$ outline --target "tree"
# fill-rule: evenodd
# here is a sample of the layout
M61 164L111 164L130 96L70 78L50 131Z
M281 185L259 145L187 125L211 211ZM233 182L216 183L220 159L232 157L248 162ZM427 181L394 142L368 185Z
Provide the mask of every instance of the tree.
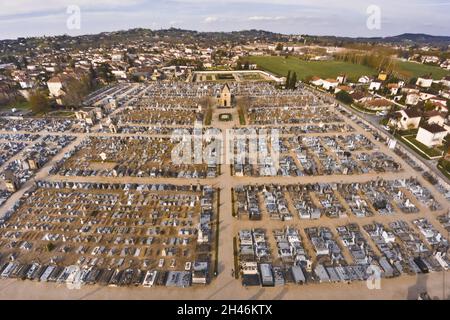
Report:
M286 86L285 84L286 89L289 89L290 85L291 71L292 70L289 70L286 78Z
M278 43L275 49L277 51L282 51L284 47L282 43Z
M343 90L340 90L336 95L336 99L346 104L351 104L353 103L353 99L351 95L347 92Z
M424 105L424 111L426 112L434 110L435 106L434 105L431 101L426 101Z
M297 80L297 75L295 71L294 73L291 80L291 89L295 90L294 89L296 88Z
M98 67L97 72L98 77L108 83L111 82L113 82L115 79L114 75L112 74L112 70L111 66L107 63L103 63Z
M450 150L450 134L447 134L443 141L443 146L446 153L448 153Z
M75 78L71 79L67 82L65 86L65 90L63 90L67 93L63 96L62 101L65 106L76 107L81 107L84 97L89 94L90 90L90 80L88 76L86 76L79 80Z
M46 251L49 252L50 252L55 249L56 246L52 243L50 242L46 244L45 247Z
M47 95L42 91L36 90L30 94L29 101L31 109L35 114L39 114L47 112L50 110L50 103Z
M96 73L92 65L92 63L90 66L88 75L90 91L92 91L96 89L97 88Z

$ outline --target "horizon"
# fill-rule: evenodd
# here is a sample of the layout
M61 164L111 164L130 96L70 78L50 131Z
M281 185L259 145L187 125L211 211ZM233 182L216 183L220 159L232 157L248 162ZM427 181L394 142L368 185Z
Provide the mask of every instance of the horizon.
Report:
M141 28L154 30L176 28L201 32L230 32L238 30L265 30L286 35L301 34L324 36L373 38L374 37L385 37L407 33L432 35L441 34L450 34L450 25L447 20L450 13L450 1L439 0L429 4L426 0L399 1L393 3L387 0L347 0L339 3L329 0L316 1L308 0L173 0L101 0L93 2L86 0L48 0L39 4L32 0L22 0L14 2L0 0L2 7L0 14L0 40L12 40L23 37L57 36L62 35L79 36ZM68 25L77 14L78 24Z
M190 32L205 33L234 33L254 31L271 33L286 36L299 36L322 37L333 37L340 38L359 39L357 38L366 39L373 39L378 38L382 39L395 37L405 35L422 35L434 37L450 37L450 35L433 34L423 33L406 32L399 34L394 34L383 36L355 36L341 35L325 34L321 35L317 34L297 33L281 33L269 30L261 29L246 29L226 31L203 31L192 29L180 28L174 27L154 29L142 27L133 27L133 28L102 31L82 34L75 35L67 34L62 34L31 36L22 36L14 38L4 38L0 39L0 41L16 41L20 38L30 39L33 38L60 37L70 37L77 38L75 37L93 36L105 33L112 33L127 32L140 29L155 32L173 30L177 30Z

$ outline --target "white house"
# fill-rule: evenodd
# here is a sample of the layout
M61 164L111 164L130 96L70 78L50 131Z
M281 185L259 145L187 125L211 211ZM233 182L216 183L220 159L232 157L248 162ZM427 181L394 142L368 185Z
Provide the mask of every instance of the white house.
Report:
M329 90L333 88L334 90L339 84L339 82L337 80L333 79L324 79L323 82L322 86L325 90Z
M420 100L425 101L430 99L436 97L435 95L429 93L421 92L420 93Z
M127 75L125 71L121 70L112 70L111 72L116 78L121 79L126 79L127 77Z
M33 82L29 79L24 79L20 81L19 82L19 83L22 89L31 89L33 86Z
M337 81L341 84L344 84L347 80L347 79L346 75L340 75L337 77Z
M441 113L437 111L431 111L427 113L426 112L425 116L427 119L427 123L430 124L437 124L441 126L444 126L446 120L445 116Z
M418 104L420 100L420 96L419 95L415 93L411 93L406 96L405 104L408 105L416 105Z
M447 100L439 97L433 97L429 99L432 103L446 106Z
M436 56L425 55L427 56L422 56L422 63L433 63L438 64L440 62L440 58Z
M405 109L407 110L401 110L396 113L396 117L393 119L391 119L391 124L397 126L397 128L401 130L416 129L419 127L420 119L421 121L421 116L417 111L409 109Z
M388 84L388 89L390 90L390 94L392 95L396 95L398 94L400 90L400 86L398 84L390 83L392 84Z
M430 88L433 82L433 79L430 77L419 77L416 82L416 85L421 87L424 88Z
M62 77L56 76L54 77L53 77L47 81L47 85L51 96L54 97L59 97L63 95L64 93L62 89L63 87L63 82L61 78Z
M369 86L369 91L377 91L381 88L381 84L383 83L376 81L372 81Z
M367 76L363 76L359 78L358 81L360 83L364 84L368 84L370 82L370 78Z
M313 84L315 86L322 86L323 84L323 80L321 78L317 77L313 77L311 81L310 80L311 84Z
M437 124L426 124L421 126L416 136L416 140L422 143L428 147L439 146L437 145L442 145L443 141L447 134L447 130L441 126Z

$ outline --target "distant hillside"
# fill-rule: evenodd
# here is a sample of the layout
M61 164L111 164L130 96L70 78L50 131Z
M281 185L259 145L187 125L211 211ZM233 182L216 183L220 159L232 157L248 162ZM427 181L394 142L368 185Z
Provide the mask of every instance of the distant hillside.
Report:
M420 34L407 33L399 35L390 37L380 38L379 41L386 42L409 42L421 44L450 44L450 36L436 36L425 34Z
M134 29L83 35L73 37L65 35L50 37L40 37L20 38L13 40L0 40L0 52L4 55L12 53L25 53L29 48L44 47L51 49L72 48L80 50L98 47L107 47L119 43L125 45L130 42L137 41L149 45L161 40L171 43L182 43L186 45L214 46L222 44L229 44L234 45L238 44L253 43L254 41L277 42L301 41L305 39L307 44L313 44L331 46L343 46L354 43L381 43L431 45L444 46L450 45L450 36L435 36L424 34L417 34L407 33L400 35L388 37L358 38L330 36L298 35L287 35L261 30L247 30L231 32L202 32L173 28L169 29L155 30L140 28Z

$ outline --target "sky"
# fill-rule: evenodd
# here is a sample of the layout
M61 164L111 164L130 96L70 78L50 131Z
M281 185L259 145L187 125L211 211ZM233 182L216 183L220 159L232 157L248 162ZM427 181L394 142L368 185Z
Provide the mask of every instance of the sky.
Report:
M450 0L38 0L0 0L0 39L13 39L20 37L51 35L77 35L129 29L138 27L156 29L175 27L185 29L203 31L235 31L251 29L259 29L288 34L298 34L375 37L376 36L390 36L405 33L421 33L450 36Z

